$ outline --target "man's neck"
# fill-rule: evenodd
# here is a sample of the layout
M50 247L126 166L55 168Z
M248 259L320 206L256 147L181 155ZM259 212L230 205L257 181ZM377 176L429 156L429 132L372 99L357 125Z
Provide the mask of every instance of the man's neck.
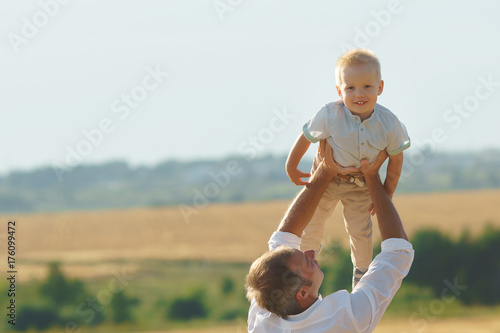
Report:
M311 296L307 298L299 301L298 299L298 302L302 309L302 313L303 312L306 310L318 300L319 296L315 297L315 298Z

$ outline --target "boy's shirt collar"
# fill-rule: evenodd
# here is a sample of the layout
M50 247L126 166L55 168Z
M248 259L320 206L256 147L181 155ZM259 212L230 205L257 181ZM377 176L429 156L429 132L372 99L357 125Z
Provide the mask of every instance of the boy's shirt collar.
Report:
M377 111L377 108L378 104L375 104L374 109L370 116L371 117L369 117L363 121L361 121L360 117L356 115L355 115L350 111L342 100L341 101L341 106L345 114L355 121L357 122L364 123L368 123L373 121L374 116Z

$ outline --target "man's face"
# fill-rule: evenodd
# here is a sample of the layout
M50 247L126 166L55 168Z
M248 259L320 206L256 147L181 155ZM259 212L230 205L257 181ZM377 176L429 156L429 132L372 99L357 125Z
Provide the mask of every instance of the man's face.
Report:
M384 82L377 78L376 70L374 66L370 64L357 64L341 69L340 73L342 84L336 87L338 93L347 107L352 113L357 115L363 120L368 118L371 114L377 101L378 95L382 94Z
M318 263L315 259L315 253L312 249L304 252L296 249L289 262L289 269L293 271L300 271L303 277L310 281L312 281L312 285L305 287L310 295L317 298L319 293L319 289L324 277L324 273L322 272Z

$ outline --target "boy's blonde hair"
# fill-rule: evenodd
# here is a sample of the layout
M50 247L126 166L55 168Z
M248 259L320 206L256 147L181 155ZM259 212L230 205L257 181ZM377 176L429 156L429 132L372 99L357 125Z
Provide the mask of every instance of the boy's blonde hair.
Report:
M337 84L339 87L342 83L340 70L349 66L361 64L370 64L374 66L376 71L377 79L381 81L381 67L380 63L378 59L372 51L367 49L351 49L343 54L339 57L336 64L335 69Z

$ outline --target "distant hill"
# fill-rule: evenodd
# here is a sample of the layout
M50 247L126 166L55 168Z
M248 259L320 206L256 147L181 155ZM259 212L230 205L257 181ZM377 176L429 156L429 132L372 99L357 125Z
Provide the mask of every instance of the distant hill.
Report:
M42 168L28 172L13 172L0 178L0 212L26 212L120 208L141 206L200 205L217 202L263 201L273 199L292 198L300 188L291 183L286 175L284 168L286 156L269 156L252 159L246 159L240 156L229 157L217 160L201 160L189 162L170 160L153 167L131 167L125 162L111 162L100 165L86 165L77 167L64 174L61 181L51 167ZM458 153L439 153L423 152L406 156L401 180L398 187L398 192L426 192L471 189L500 188L500 151L490 150L480 152ZM311 163L302 163L301 170L308 170Z

